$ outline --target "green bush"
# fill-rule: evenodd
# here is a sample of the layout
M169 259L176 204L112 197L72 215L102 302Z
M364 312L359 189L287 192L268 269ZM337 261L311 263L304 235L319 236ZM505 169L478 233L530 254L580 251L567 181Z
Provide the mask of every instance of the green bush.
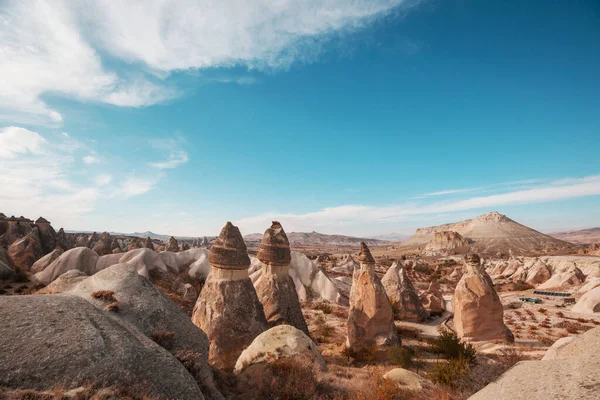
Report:
M476 352L474 348L471 344L463 342L454 332L442 331L439 337L431 341L430 346L430 352L452 360L460 359L464 360L469 364L475 364Z
M406 369L410 368L414 365L413 360L413 355L410 350L405 347L400 346L395 344L388 352L388 356L390 361L394 364Z
M434 383L454 387L456 387L469 378L470 369L471 363L466 359L461 357L454 359L449 359L448 361L438 362L429 374L430 378Z

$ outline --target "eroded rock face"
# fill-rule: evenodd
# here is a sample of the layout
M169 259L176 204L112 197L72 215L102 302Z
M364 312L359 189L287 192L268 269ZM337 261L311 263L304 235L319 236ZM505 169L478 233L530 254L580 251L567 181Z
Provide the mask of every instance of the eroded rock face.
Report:
M138 238L134 238L130 240L127 249L128 251L136 249L139 249L144 247Z
M11 388L51 389L60 383L62 387L75 388L92 382L100 386L131 386L152 397L186 399L205 399L196 382L180 362L165 350L135 329L128 329L104 311L100 310L76 295L52 295L10 296L3 298L0 314L0 386ZM27 326L27 334L24 334L23 326Z
M46 267L43 271L36 273L35 278L40 282L47 285L64 273L70 270L77 269L88 275L93 275L96 271L96 264L99 256L92 250L86 247L76 247L61 254L56 260Z
M238 228L227 222L211 249L209 259L212 267L210 273L195 305L192 317L192 322L206 332L210 341L209 363L219 369L230 370L234 368L237 359L245 348L252 343L254 339L268 328L262 304L259 300L253 285L248 275L248 268L250 264L245 243Z
M59 247L64 251L71 249L73 247L66 234L63 228L60 228L56 236L56 247Z
M325 362L315 343L304 333L300 330L288 325L279 325L268 330L257 336L251 344L242 353L238 359L235 366L235 372L240 373L251 366L263 363L273 362L281 359L292 358L296 361L306 364L311 364L318 369L323 371L327 370Z
M303 316L293 280L289 274L291 255L288 239L281 225L277 222L273 222L272 226L266 230L258 251L257 257L262 263L262 274L254 284L259 299L262 303L266 319L270 326L285 324L290 325L309 335L308 328Z
M442 294L441 289L439 283L431 282L428 289L420 298L423 305L426 310L431 314L442 314L445 310L445 301Z
M179 250L179 246L177 241L174 237L170 237L166 245L165 250L166 251L174 252L178 252Z
M514 341L514 337L503 321L503 306L493 286L491 279L480 266L480 259L475 253L465 256L465 273L457 284L453 299L454 321L454 327L459 337L469 341L484 341L497 340Z
M147 237L145 241L144 247L153 250L155 250L153 242L150 237Z
M61 255L64 253L62 247L57 246L53 251L39 259L33 264L29 272L33 274L43 271Z
M43 256L43 250L40 241L39 233L37 228L33 228L30 233L24 237L13 242L8 248L8 253L15 265L24 270L29 271L34 262Z
M374 259L365 243L361 243L361 251L358 258L361 265L360 270L354 273L350 297L350 306L347 327L347 347L354 352L359 352L374 345L391 345L399 342L395 329L392 307L381 282L374 272Z
M92 249L100 256L114 253L113 252L111 247L112 243L112 239L107 232L103 232L98 238L94 244L93 243Z
M438 255L457 254L466 252L469 246L469 242L463 236L456 232L452 231L442 231L440 232L435 232L432 239L427 244L423 250L425 254L434 255Z
M524 280L527 283L535 286L543 283L547 281L551 277L552 273L549 267L544 263L538 259L527 269L527 274Z
M596 314L600 313L600 287L596 287L583 295L577 302L571 311L573 312L585 314Z
M418 294L400 263L394 262L392 266L388 269L381 282L396 314L396 318L406 321L419 322L428 317L428 313L422 304Z

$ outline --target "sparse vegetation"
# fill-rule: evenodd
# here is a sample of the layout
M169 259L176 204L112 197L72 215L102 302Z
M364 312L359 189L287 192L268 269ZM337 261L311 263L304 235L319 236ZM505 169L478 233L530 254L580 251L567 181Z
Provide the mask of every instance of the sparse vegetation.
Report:
M151 334L151 339L156 343L162 347L167 350L172 350L174 337L176 333L172 331L156 331Z
M90 296L96 299L109 303L115 302L116 300L114 296L114 291L110 290L98 290L90 294Z
M106 306L104 309L105 311L110 312L118 312L120 307L120 303L118 301L114 301Z
M460 359L464 360L469 364L474 364L475 362L476 352L473 346L469 343L463 342L454 332L442 331L439 337L431 340L429 350L431 353L450 359Z
M331 314L333 310L331 305L329 303L322 301L320 302L319 302L314 305L314 309L322 311L325 314Z
M406 369L411 368L414 364L413 359L413 355L410 350L405 347L399 345L395 345L390 348L387 353L390 361L394 364Z

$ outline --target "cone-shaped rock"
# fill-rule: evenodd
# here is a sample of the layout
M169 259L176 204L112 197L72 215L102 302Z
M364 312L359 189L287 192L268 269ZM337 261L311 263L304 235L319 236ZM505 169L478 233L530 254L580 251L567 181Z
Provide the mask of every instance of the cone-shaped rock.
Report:
M180 251L179 250L179 246L177 240L172 236L171 236L168 241L165 248L165 251L176 252Z
M24 270L29 271L34 262L43 256L43 250L40 241L39 233L37 227L36 227L31 230L31 232L24 237L13 242L7 249L8 254L14 263L14 265Z
M382 279L382 283L398 319L406 321L419 322L428 317L428 313L422 304L418 294L400 263L394 262Z
M358 259L361 265L360 270L354 272L350 298L350 306L347 324L347 346L353 352L359 352L373 345L387 345L394 344L399 342L395 329L393 311L381 281L374 272L375 262L366 244L363 241Z
M503 307L499 297L494 288L491 279L480 265L480 258L475 254L465 256L465 272L456 287L453 299L454 321L454 327L459 337L469 341L505 340L511 342L515 339L512 334L505 325L503 319Z
M63 251L69 250L72 247L69 241L63 228L61 227L58 232L56 236L56 247L60 247Z
M263 272L255 284L257 295L263 306L266 319L271 327L283 324L291 325L309 335L308 328L302 313L298 297L293 279L289 274L291 255L288 238L279 222L273 222L272 226L266 230L259 248L257 258L261 261Z
M136 237L136 238L131 239L128 245L127 249L128 251L140 248L143 248L143 246L140 240Z
M150 237L148 236L145 241L144 247L153 250L155 250L154 245Z
M228 222L224 227L209 253L209 262L213 266L195 305L192 317L193 323L202 329L208 335L210 343L209 358L209 363L219 369L232 370L237 359L244 349L251 344L254 339L268 328L262 304L259 300L253 285L248 275L248 269L250 262L245 244L238 228Z

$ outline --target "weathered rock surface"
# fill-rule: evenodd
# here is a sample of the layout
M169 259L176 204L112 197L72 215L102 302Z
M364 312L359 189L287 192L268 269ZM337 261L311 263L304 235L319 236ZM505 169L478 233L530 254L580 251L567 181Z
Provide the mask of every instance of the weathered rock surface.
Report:
M347 255L349 256L339 265L332 268L331 271L335 272L336 273L353 274L355 270L361 269L360 268L360 264L355 261L351 255Z
M57 246L54 250L36 261L31 267L29 272L33 274L43 271L61 255L65 252L61 246Z
M467 252L469 248L469 241L457 232L451 231L440 231L434 233L432 238L423 249L424 254L431 255L438 255L459 254Z
M389 371L383 375L383 379L384 378L395 383L403 389L414 391L416 390L420 390L429 384L427 380L423 378L419 375L409 370L401 368L396 368Z
M429 315L422 304L418 294L400 263L394 262L381 280L386 293L398 319L406 321L419 322L428 317Z
M64 273L73 269L77 269L89 275L93 275L96 271L96 264L99 256L92 250L86 247L76 247L61 254L58 258L42 271L35 274L35 279L45 285L47 285Z
M57 243L56 238L57 234L51 225L49 221L42 217L39 217L35 222L35 226L38 230L39 235L40 243L42 247L43 254L47 254L55 248Z
M145 241L144 247L153 250L155 250L153 242L150 237L147 237Z
M60 228L56 236L56 247L60 247L61 249L65 251L71 249L73 246L66 234L63 228Z
M503 340L511 342L515 339L511 332L505 325L503 319L503 306L493 286L491 279L480 266L480 258L475 254L465 256L465 273L457 284L453 298L454 326L458 336L464 340L475 341Z
M533 263L527 270L527 275L524 279L526 283L536 286L545 282L552 276L552 272L548 266L539 259L536 259Z
M238 228L227 222L211 249L209 258L212 268L193 310L192 320L194 324L207 333L210 343L209 362L218 369L232 370L238 357L246 346L250 345L254 339L268 328L262 305L248 276L248 269L250 262L247 253L247 249Z
M359 352L373 345L391 345L399 342L395 329L392 307L381 282L374 272L374 260L367 246L362 242L359 257L361 266L360 270L354 273L350 297L350 306L347 324L347 347L354 352Z
M194 248L182 251L175 253L169 251L165 251L158 253L161 258L166 266L171 270L175 272L182 272L186 268L191 267L191 265L200 259L204 259L210 253L205 249ZM208 260L205 261L208 263Z
M582 296L577 302L571 311L576 313L589 314L595 314L600 313L600 286L589 291Z
M570 265L572 266L568 266L560 267L555 270L551 277L541 285L537 286L538 289L554 289L566 287L583 283L585 281L586 277L578 267Z
M0 280L12 280L15 274L14 270L9 266L1 259L0 260Z
M13 242L8 248L8 253L15 265L26 271L29 271L34 262L43 256L43 251L40 240L39 234L37 228L33 228L26 236Z
M291 358L303 364L311 364L316 368L325 371L327 368L324 360L315 343L302 331L288 325L279 325L268 330L262 333L254 339L252 343L242 352L235 365L235 372L240 373L251 366L263 363L268 363L282 359Z
M179 246L177 240L173 237L171 236L168 241L165 248L165 251L174 252L178 252L179 250Z
M427 291L420 296L421 302L423 306L429 313L434 314L442 314L445 310L445 301L442 294L440 286L437 282L431 282L429 286Z
M557 348L552 347L552 356L540 361L522 361L509 370L498 379L481 390L471 397L470 400L487 400L491 399L506 400L532 400L565 399L591 400L598 398L598 371L600 371L600 359L597 355L600 351L600 328L597 327L571 340L562 339L557 343Z
M196 382L183 366L169 353L142 334L127 328L104 312L79 297L70 295L32 295L28 296L11 296L3 298L0 314L0 386L11 388L49 389L58 384L67 388L73 388L92 383L101 387L106 386L132 387L146 395L162 398L193 399L205 399Z

